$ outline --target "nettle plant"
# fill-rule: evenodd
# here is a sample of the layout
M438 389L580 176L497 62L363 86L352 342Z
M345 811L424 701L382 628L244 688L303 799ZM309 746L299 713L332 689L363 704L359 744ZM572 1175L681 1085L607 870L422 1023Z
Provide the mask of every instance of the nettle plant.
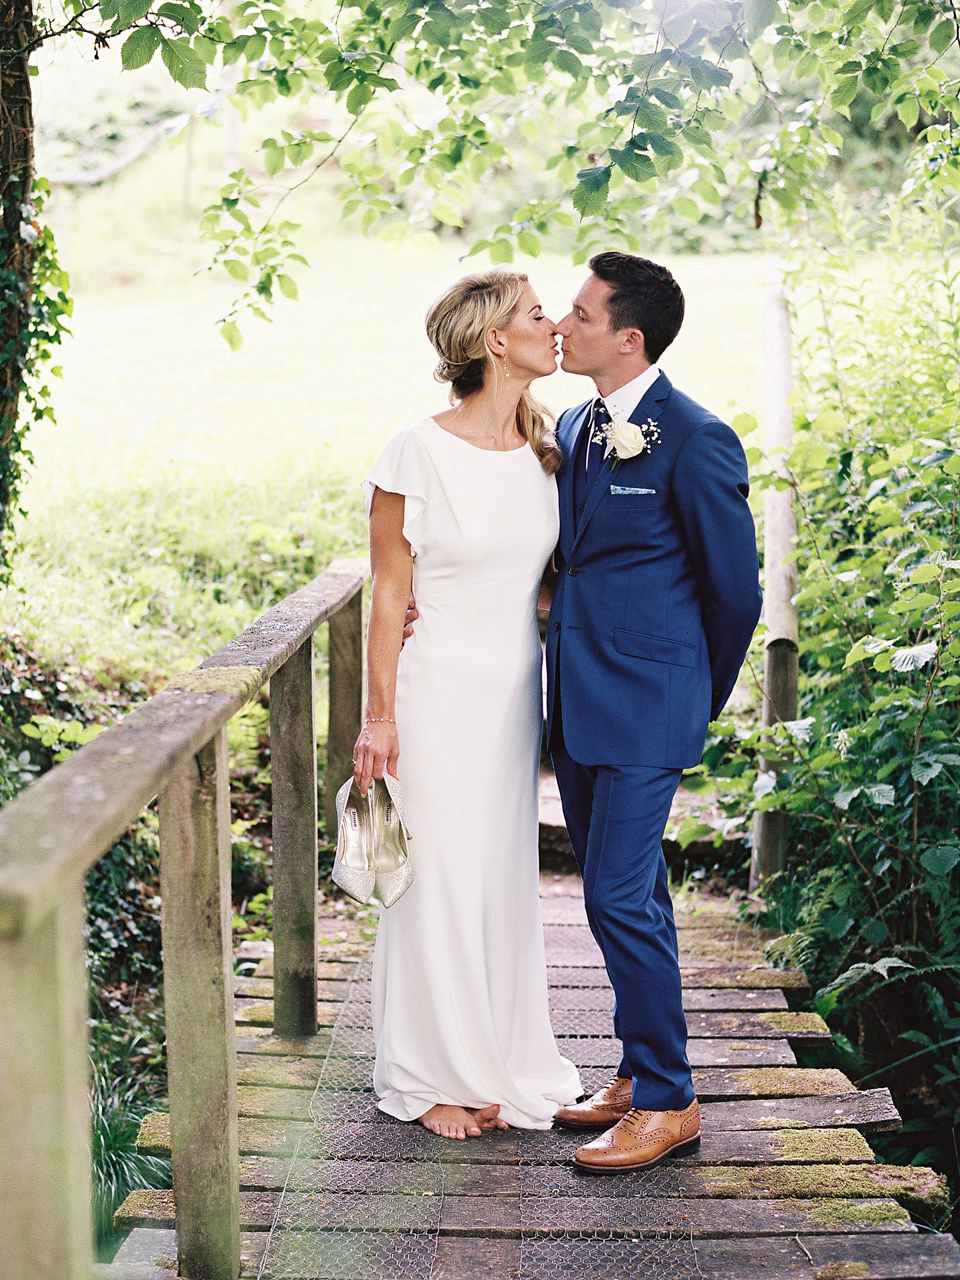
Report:
M785 808L792 816L788 871L764 888L775 922L788 931L779 951L801 963L819 987L819 1006L852 1036L868 1061L889 1063L909 1055L912 1083L951 1083L960 1105L959 1077L951 1048L960 1038L960 593L960 368L960 243L936 214L892 217L874 253L856 255L857 227L837 216L837 251L823 250L793 278L800 332L810 312L818 312L816 327L802 343L795 366L802 380L788 482L761 478L760 484L789 484L796 498L801 717L793 723L725 738L735 744L724 768L731 791L753 789L753 809ZM759 755L777 763L777 774L758 772Z

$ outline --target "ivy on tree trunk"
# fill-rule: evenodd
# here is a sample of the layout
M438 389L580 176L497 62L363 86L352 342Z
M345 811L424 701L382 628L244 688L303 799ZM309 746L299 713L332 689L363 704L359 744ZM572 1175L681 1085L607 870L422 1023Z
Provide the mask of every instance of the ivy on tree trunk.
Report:
M28 50L35 34L31 0L0 0L0 229L0 582L9 580L9 548L12 516L17 500L22 471L24 426L18 418L30 343L30 312L34 248L39 234L33 226L30 199L33 183L33 117Z

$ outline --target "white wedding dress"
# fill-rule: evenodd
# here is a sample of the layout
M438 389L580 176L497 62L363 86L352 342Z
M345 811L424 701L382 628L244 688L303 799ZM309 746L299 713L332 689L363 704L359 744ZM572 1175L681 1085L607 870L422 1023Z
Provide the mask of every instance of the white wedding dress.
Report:
M528 445L507 453L479 449L426 419L392 437L363 483L369 502L376 487L405 496L404 533L414 554L413 587L420 616L401 652L396 707L400 752L398 768L417 877L403 898L381 914L374 959L373 1021L377 1052L373 1083L382 1110L402 1120L414 1120L435 1104L500 1105L500 1115L510 1126L547 1129L558 1106L573 1102L581 1093L578 1070L560 1055L551 1032L539 898L537 775L542 718L541 651L536 622L536 598L543 569L559 535L556 487Z

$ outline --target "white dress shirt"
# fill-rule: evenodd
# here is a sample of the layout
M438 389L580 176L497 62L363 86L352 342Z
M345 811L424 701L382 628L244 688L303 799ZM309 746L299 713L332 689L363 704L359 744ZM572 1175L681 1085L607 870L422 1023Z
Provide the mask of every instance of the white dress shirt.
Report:
M652 364L637 377L613 391L607 397L602 397L612 422L628 420L639 404L642 398L661 374L658 364ZM606 457L612 449L612 443L607 439L604 455Z

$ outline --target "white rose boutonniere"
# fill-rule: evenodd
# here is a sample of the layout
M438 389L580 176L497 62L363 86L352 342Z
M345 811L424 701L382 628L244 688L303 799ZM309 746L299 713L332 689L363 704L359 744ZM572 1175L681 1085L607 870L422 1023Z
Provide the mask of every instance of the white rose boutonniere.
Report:
M645 423L638 423L618 417L602 428L602 440L594 436L598 443L606 441L612 446L614 457L611 469L615 469L618 461L630 459L650 450L653 444L659 441L660 433L657 423L649 416Z

